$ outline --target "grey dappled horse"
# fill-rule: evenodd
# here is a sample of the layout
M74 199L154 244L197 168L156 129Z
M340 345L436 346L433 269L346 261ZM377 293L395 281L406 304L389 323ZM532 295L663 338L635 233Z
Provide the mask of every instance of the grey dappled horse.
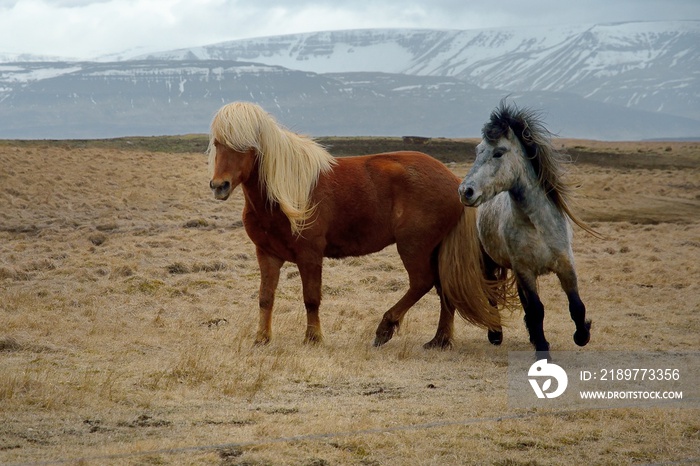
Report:
M579 295L571 243L572 235L570 220L590 232L596 234L571 212L567 203L569 186L562 181L562 158L552 147L550 134L533 111L501 103L494 111L482 131L483 139L477 147L475 163L460 185L458 192L464 205L477 207L477 226L480 240L488 256L500 266L511 269L515 277L519 297L525 312L524 320L538 359L549 358L549 345L543 331L544 307L538 295L537 277L550 272L556 273L568 298L570 315L577 326L573 338L577 345L584 346L589 342L591 321L586 319L586 309Z

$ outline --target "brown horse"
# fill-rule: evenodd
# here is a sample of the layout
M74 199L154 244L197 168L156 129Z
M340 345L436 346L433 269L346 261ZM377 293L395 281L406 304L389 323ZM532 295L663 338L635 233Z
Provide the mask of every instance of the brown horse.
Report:
M475 209L467 209L460 202L457 192L460 180L437 160L419 152L400 152L335 159L313 140L286 130L256 104L236 102L224 106L216 114L211 125L209 157L211 176L210 186L216 199L226 200L237 186L241 184L245 199L243 221L247 233L255 245L261 276L259 298L260 318L255 344L267 343L271 337L271 321L274 298L282 265L288 261L296 264L300 273L307 316L306 342L320 342L322 337L319 315L323 257L337 258L370 254L395 243L409 277L409 288L400 300L385 313L377 329L374 345L378 346L390 340L405 313L435 285L440 296L441 311L437 334L425 347L449 347L452 341L454 308L467 320L488 330L492 343L500 343L501 321L497 311L500 283L488 280L475 223Z

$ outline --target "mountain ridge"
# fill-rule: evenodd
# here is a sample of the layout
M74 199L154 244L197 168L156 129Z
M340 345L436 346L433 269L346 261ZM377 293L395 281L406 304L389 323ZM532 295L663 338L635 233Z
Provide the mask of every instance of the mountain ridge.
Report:
M318 73L366 71L415 75L456 77L479 87L517 92L544 91L571 92L590 99L654 112L660 109L665 113L700 120L700 47L700 21L630 22L538 28L505 28L472 30L372 29L318 32L229 41L213 45L144 55L139 59L240 59Z
M549 27L534 31L504 28L493 30L370 29L320 32L233 41L207 46L148 54L115 61L0 62L0 138L92 138L206 132L212 114L224 103L234 100L256 101L293 129L316 136L398 136L410 134L438 137L476 137L491 110L506 96L519 105L543 110L548 127L560 136L610 140L700 137L700 49L700 21Z

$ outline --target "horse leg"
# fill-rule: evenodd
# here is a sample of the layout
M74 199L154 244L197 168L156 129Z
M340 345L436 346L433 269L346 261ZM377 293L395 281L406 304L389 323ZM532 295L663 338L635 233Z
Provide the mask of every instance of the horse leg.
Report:
M389 341L398 327L400 322L408 310L434 286L435 282L435 275L431 267L430 258L409 260L407 255L401 253L402 249L399 247L399 251L409 276L409 288L399 301L387 311L385 313L382 320L377 328L374 342L374 346L380 346Z
M318 259L300 262L298 264L302 283L304 303L307 315L307 325L304 342L313 344L323 342L323 337L320 322L319 311L321 299L322 273L322 257Z
M487 333L488 339L491 344L495 345L499 345L501 344L503 340L503 336L502 329L500 330L491 330L489 329Z
M454 323L455 307L443 293L439 277L438 260L438 249L436 249L431 258L431 263L436 279L434 285L440 300L440 312L437 330L435 336L428 342L423 345L423 349L451 349L453 346Z
M276 257L263 252L259 247L256 252L261 275L259 293L259 324L254 344L256 345L267 344L271 338L271 321L276 289L279 281L280 271L284 261Z
M435 348L442 349L451 349L453 345L454 319L455 306L450 303L448 299L444 297L438 284L436 284L438 294L440 297L440 313L438 327L434 338L422 346L426 349L431 349Z
M586 309L579 295L576 274L574 269L571 269L557 274L561 284L562 288L565 292L568 298L570 315L576 326L576 330L573 336L574 342L579 346L585 346L590 340L590 336L591 320L586 320Z
M389 341L393 336L394 332L398 329L399 323L407 311L423 296L433 287L431 283L427 288L424 286L415 286L411 285L408 290L399 301L386 312L376 331L376 336L374 342L374 346L380 346Z
M529 333L530 342L534 345L537 359L550 359L549 350L550 346L545 337L543 328L544 314L544 307L537 293L536 278L533 276L519 274L516 274L517 282L517 290L525 313L524 320Z
M484 251L483 255L484 259L485 273L487 280L496 281L497 277L495 271L498 266ZM494 345L500 345L503 340L503 336L502 327L499 326L499 328L494 330L489 329L487 332L487 336L490 343ZM497 303L490 299L489 301L491 305L495 308L497 307ZM499 317L500 319L500 312Z
M503 335L502 328L498 327L501 329L499 330L493 330L489 329L487 332L487 336L490 343L497 346L501 344L503 340ZM495 308L495 303L491 303Z

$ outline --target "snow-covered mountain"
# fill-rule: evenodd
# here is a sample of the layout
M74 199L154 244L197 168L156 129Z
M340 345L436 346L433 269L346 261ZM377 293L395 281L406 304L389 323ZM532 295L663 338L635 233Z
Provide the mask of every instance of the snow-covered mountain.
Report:
M61 61L65 61L68 59L65 57L61 57L45 55L39 55L24 53L4 53L0 51L0 64L4 63L13 62L38 62Z
M557 27L532 30L502 29L467 31L405 30L358 30L311 33L234 41L202 47L143 55L121 61L120 56L88 62L44 62L24 61L3 63L0 53L0 137L43 138L102 137L206 132L210 117L223 103L234 100L256 100L289 127L313 135L416 135L458 137L475 137L493 107L504 97L543 110L549 128L562 136L604 139L627 139L700 137L700 21L681 21Z
M483 88L520 92L539 91L572 92L585 98L632 108L700 119L700 21L623 23L583 26L566 26L532 29L442 30L359 30L322 32L233 41L202 47L151 54L139 58L225 60L245 60L318 73L369 71L415 75L455 77Z

